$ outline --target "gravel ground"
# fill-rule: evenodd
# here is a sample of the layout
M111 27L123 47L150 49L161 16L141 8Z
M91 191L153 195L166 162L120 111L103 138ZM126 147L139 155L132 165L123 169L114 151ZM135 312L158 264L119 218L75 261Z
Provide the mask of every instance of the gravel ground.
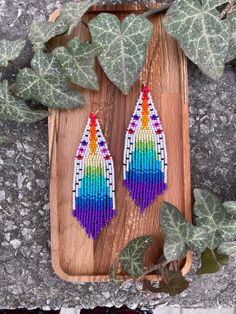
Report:
M152 297L144 295L129 283L122 285L120 289L108 284L73 284L62 281L52 272L50 256L49 212L48 177L47 122L43 121L33 125L18 125L14 123L1 123L1 132L8 133L16 139L16 143L11 146L0 146L0 153L0 269L0 308L15 308L19 307L51 309L57 309L62 306L67 307L92 308L98 305L107 306L115 305L119 307L124 304L132 308L139 307L151 308L160 305L180 305L187 308L197 308L221 306L231 306L236 304L236 268L233 257L228 266L224 267L218 274L199 277L194 276L194 272L200 260L194 256L193 268L188 277L191 282L190 288L174 299L163 295ZM207 78L193 65L189 62L190 129L191 143L191 163L192 183L193 187L207 188L217 193L222 200L236 199L236 180L235 176L236 158L235 146L236 142L235 124L236 120L236 76L232 67L227 67L222 78L216 82ZM25 35L33 19L44 20L59 5L60 1L40 0L0 0L0 38L14 39ZM28 45L16 62L20 68L30 63L31 51ZM14 80L15 72L13 67L3 73L2 77Z

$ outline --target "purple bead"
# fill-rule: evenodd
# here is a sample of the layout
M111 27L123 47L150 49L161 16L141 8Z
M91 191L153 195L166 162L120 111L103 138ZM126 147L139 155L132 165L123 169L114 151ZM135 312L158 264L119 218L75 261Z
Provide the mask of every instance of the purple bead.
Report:
M132 116L134 120L139 120L140 116L139 116L136 114Z
M157 120L158 116L154 114L151 116L152 121L153 120Z
M87 146L88 142L84 140L82 142L81 140L81 144L84 146Z
M103 147L105 145L105 141L100 141L99 144L99 146Z

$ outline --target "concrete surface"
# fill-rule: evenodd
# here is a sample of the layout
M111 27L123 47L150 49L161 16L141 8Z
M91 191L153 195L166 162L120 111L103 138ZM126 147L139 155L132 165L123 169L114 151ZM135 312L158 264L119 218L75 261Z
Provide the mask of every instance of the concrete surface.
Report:
M225 267L217 274L198 277L193 274L199 263L198 257L194 257L193 268L188 276L191 283L189 289L179 296L172 298L162 295L153 296L145 295L129 283L123 284L119 289L109 284L73 284L62 281L52 272L50 256L49 215L47 135L47 123L45 121L32 125L18 125L14 123L1 123L1 132L7 132L16 139L16 143L11 146L0 146L0 304L0 308L35 307L46 309L65 307L92 308L98 305L109 306L120 306L124 304L132 308L140 307L151 308L161 305L179 305L183 308L231 307L236 304L236 268L235 261L231 258L229 265ZM206 188L215 192L224 200L236 199L236 181L235 177L236 159L235 145L236 141L235 123L236 119L235 109L236 99L236 80L235 73L232 67L227 67L222 78L215 82L207 78L193 65L189 64L190 127L191 143L191 157L192 183L193 187ZM29 26L33 19L45 19L59 5L59 1L43 0L0 0L0 38L14 39L26 35ZM29 63L31 52L28 46L15 63L20 67ZM14 81L15 68L11 67L1 75Z

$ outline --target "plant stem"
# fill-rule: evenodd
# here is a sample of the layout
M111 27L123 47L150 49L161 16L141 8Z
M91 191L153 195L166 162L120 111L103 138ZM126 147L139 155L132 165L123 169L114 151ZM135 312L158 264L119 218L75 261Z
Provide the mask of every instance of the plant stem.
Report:
M83 20L81 20L82 24L88 29L89 29L88 24Z
M163 5L157 8L152 9L148 10L141 14L141 16L146 17L148 17L154 14L162 12L167 10L171 5L171 3L170 3Z
M13 67L19 71L19 67L16 65L10 60L8 60L8 63L12 65Z
M137 279L136 277L136 281L138 281L142 279L147 275L151 273L156 270L158 270L165 267L168 264L165 260L165 262L155 265L147 270L140 276Z

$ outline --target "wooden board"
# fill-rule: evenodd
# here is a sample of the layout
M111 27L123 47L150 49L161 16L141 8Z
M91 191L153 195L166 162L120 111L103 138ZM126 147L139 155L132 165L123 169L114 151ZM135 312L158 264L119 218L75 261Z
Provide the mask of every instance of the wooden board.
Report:
M163 240L159 223L159 211L160 203L164 200L171 202L182 211L187 220L191 220L191 200L189 154L188 112L187 99L187 69L186 60L176 41L165 33L162 27L162 21L163 15L158 14L149 18L154 25L154 31L148 50L146 64L140 76L140 81L136 83L128 96L124 96L107 78L97 63L96 67L100 84L100 91L96 92L80 89L86 98L87 108L61 111L57 110L50 110L49 125L50 189L51 228L52 250L52 262L55 272L65 280L74 282L83 281L107 281L110 265L116 260L121 249L133 238L143 235L155 235L155 240L145 255L145 263L149 266L153 266L162 252ZM166 134L169 161L168 170L168 188L165 194L154 201L142 217L123 184L122 160L125 132L139 95L142 82L148 82L149 86ZM117 212L116 216L102 232L97 240L88 239L84 231L72 216L72 192L73 164L75 152L81 138L90 110L95 111L105 105L105 109L97 114L114 160L116 180L116 192ZM100 10L115 13L122 19L132 11L136 12L144 10L141 6L122 5L124 6L109 6L93 8L86 16L87 20L92 19ZM60 45L66 45L71 37L78 35L83 39L88 39L87 29L83 26L74 30L72 36L54 39L50 44L51 48ZM189 253L186 259L182 264L182 270L185 274L191 266L191 254ZM54 21L60 12L56 10L50 19ZM157 280L158 276L152 275L148 279Z

